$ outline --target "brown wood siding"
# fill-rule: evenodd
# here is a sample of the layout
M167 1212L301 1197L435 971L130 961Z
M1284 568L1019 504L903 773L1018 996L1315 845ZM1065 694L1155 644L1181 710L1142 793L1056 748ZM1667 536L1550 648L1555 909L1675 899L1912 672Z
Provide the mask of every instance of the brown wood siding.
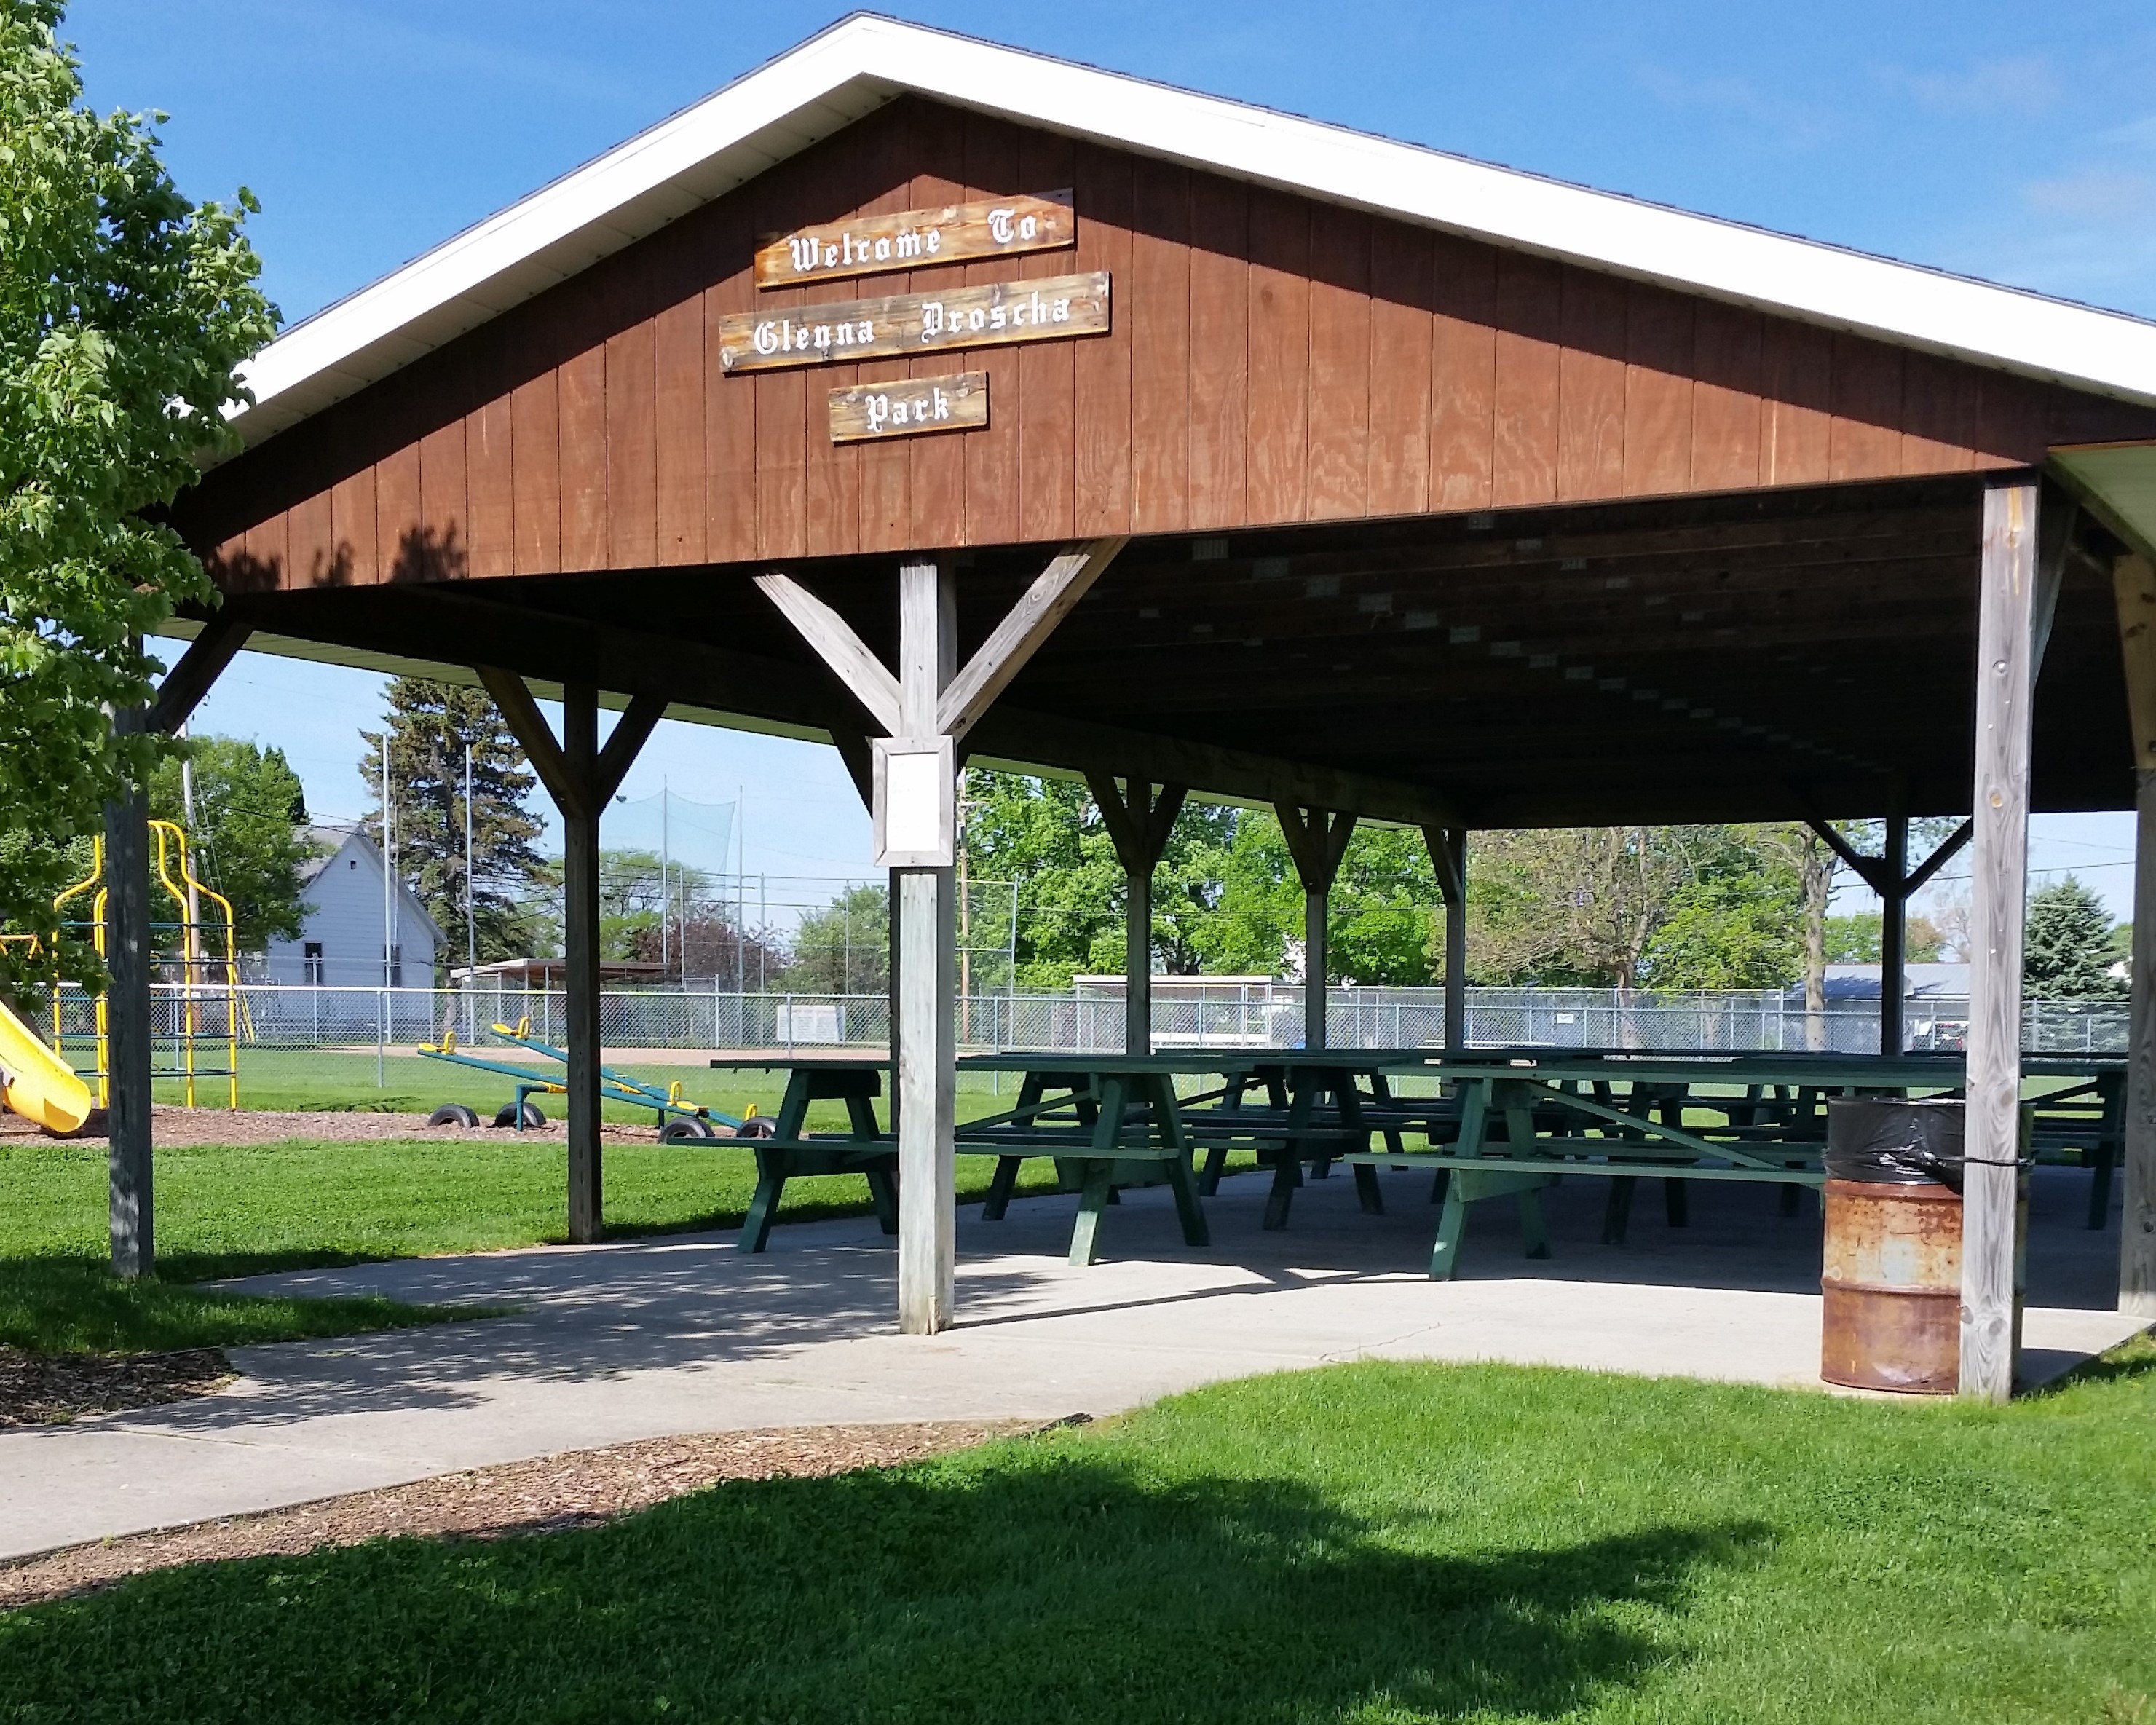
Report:
M2156 435L2156 413L1358 213L909 98L213 473L178 506L178 522L233 588L294 587L734 562L1289 523L1943 474L2040 462L2051 443ZM875 280L880 293L1106 269L1114 278L1111 335L971 355L990 378L988 427L954 434L834 446L824 413L831 388L949 369L947 356L724 377L714 341L721 314L855 298L856 281L757 292L750 270L761 237L804 223L1070 185L1077 198L1078 251L895 273Z

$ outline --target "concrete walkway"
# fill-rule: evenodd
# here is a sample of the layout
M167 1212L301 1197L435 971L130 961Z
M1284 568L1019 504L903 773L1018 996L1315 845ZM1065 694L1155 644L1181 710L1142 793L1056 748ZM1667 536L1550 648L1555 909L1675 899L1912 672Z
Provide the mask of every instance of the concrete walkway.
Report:
M1112 1261L1078 1271L1063 1264L1072 1200L1024 1199L1001 1224L961 1213L958 1328L932 1340L893 1335L895 1255L869 1220L782 1227L767 1255L743 1257L726 1234L405 1262L253 1279L244 1289L520 1306L518 1316L482 1322L234 1351L240 1382L198 1402L0 1435L0 1557L394 1483L481 1465L675 1433L806 1424L1106 1414L1216 1379L1358 1358L1493 1359L1815 1388L1819 1339L1817 1209L1781 1219L1770 1188L1694 1186L1691 1226L1669 1228L1650 1187L1640 1192L1627 1246L1598 1245L1604 1183L1572 1180L1548 1194L1553 1260L1523 1261L1508 1204L1477 1205L1457 1281L1435 1285L1422 1275L1435 1224L1427 1175L1385 1174L1386 1215L1362 1215L1345 1173L1305 1187L1285 1233L1260 1230L1260 1180L1231 1178L1207 1207L1215 1245L1202 1255L1184 1249L1163 1192L1131 1193L1102 1230ZM2035 1206L2025 1368L2041 1380L2123 1340L2138 1327L2112 1311L2118 1224L2096 1234L2078 1226L2087 1177L2042 1170Z

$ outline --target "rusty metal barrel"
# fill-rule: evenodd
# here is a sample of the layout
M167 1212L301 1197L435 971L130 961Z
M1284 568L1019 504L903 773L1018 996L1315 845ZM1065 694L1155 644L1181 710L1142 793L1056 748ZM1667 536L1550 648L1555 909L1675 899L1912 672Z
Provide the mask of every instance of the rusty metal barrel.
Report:
M1848 1098L1830 1101L1825 1158L1823 1344L1821 1377L1840 1386L1946 1395L1958 1389L1962 1224L1963 1104L1959 1101Z

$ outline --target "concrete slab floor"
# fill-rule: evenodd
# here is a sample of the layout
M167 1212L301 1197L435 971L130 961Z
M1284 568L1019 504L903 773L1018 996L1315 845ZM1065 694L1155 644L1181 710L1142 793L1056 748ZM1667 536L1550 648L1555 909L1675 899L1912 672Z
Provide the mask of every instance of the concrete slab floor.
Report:
M519 1306L516 1317L470 1324L234 1351L242 1379L224 1393L188 1404L0 1435L0 1558L142 1529L255 1511L482 1465L674 1433L805 1424L1107 1414L1219 1378L1361 1358L1498 1360L1818 1388L1820 1225L1815 1197L1784 1219L1773 1189L1691 1183L1689 1225L1671 1226L1657 1188L1642 1185L1625 1246L1599 1245L1607 1182L1573 1177L1545 1195L1553 1258L1526 1261L1508 1200L1475 1206L1456 1281L1434 1284L1424 1274L1436 1218L1427 1173L1385 1171L1383 1215L1362 1214L1345 1170L1299 1192L1287 1230L1261 1231L1262 1178L1231 1177L1207 1206L1214 1246L1187 1250L1163 1189L1128 1193L1102 1228L1106 1262L1081 1271L1065 1264L1073 1199L1021 1199L999 1224L961 1212L958 1327L935 1339L893 1335L895 1255L870 1219L780 1227L767 1255L742 1256L728 1233L392 1263L251 1279L243 1289ZM2033 1206L2025 1369L2038 1382L2123 1340L2140 1326L2113 1311L2118 1225L2085 1230L2086 1175L2041 1170Z

